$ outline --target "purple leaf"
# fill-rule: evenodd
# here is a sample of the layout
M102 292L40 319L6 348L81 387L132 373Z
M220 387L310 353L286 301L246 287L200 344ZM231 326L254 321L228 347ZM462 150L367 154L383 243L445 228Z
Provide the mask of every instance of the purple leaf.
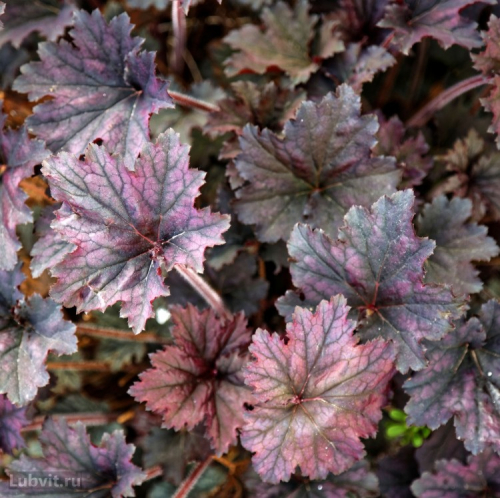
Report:
M263 33L257 26L248 24L238 30L234 30L223 39L236 52L226 60L226 75L232 76L242 73L251 72L263 74L270 70L280 69L289 75L294 85L307 81L312 73L319 69L319 61L343 50L344 46L337 29L338 23L326 24L327 28L323 33L326 43L311 44L315 35L314 28L318 21L318 16L308 14L308 2L304 0L299 0L293 12L285 2L277 2L275 6L263 9L262 18L265 29Z
M420 185L431 168L433 164L432 156L427 156L429 148L421 131L414 137L405 138L406 132L404 125L398 117L394 116L387 120L381 115L379 115L380 128L377 136L378 142L374 149L377 154L394 156L399 166L403 172L403 179L401 187L406 188Z
M488 25L488 31L482 33L483 39L486 44L485 50L478 54L471 54L475 68L482 72L486 76L491 78L489 82L493 87L489 95L480 101L486 110L493 113L493 121L487 131L497 134L496 142L499 149L500 147L500 78L498 75L500 72L500 19L493 15L491 15Z
M414 196L410 189L387 197L383 197L373 205L370 211L360 207L352 207L345 217L345 226L340 229L338 241L333 241L321 230L313 230L306 225L298 225L294 228L288 246L292 262L290 266L293 282L304 294L307 305L314 304L333 295L341 293L346 297L350 306L360 313L360 332L364 340L380 336L395 343L397 354L396 367L403 373L411 369L420 371L427 363L420 343L423 338L436 340L442 337L452 328L451 320L461 315L465 307L463 299L455 297L448 288L431 284L423 285L423 264L432 253L435 246L433 241L416 237L412 224ZM282 313L287 311L292 294L288 293L286 297L281 299L278 307ZM292 303L301 305L300 300L292 299Z
M455 198L450 201L444 196L439 196L430 204L426 204L416 222L416 227L418 235L435 240L436 246L434 252L425 263L426 275L424 281L449 284L457 294L479 292L482 288L482 282L478 277L478 272L470 261L488 261L499 253L499 249L493 238L487 236L487 227L467 222L472 212L472 204L470 200L466 199Z
M226 452L230 445L236 443L237 429L243 425L243 404L252 402L252 397L248 388L244 385L241 370L246 361L246 347L250 341L251 331L246 328L246 321L242 312L229 320L218 318L213 310L199 311L189 304L186 309L175 306L171 310L175 325L172 331L175 345L166 347L163 351L151 355L152 368L142 373L139 381L130 388L129 393L138 401L146 402L147 408L163 416L163 427L178 429L185 427L189 430L204 421L207 436L218 455Z
M31 210L25 205L26 195L19 186L20 180L32 176L34 167L49 155L43 142L30 139L24 126L18 130L3 129L6 117L0 113L0 245L2 249L2 256L0 260L0 270L12 270L17 263L17 252L21 246L16 233L16 225L32 221Z
M348 44L344 52L335 56L332 61L325 64L324 70L337 82L343 82L348 84L353 88L356 93L361 93L364 83L372 81L375 75L379 72L383 72L396 63L396 59L383 47L372 45L366 47L365 48L361 42Z
M411 396L405 410L408 414L408 423L416 425L427 425L432 430L444 424L453 416L458 439L463 440L467 450L475 454L484 450L487 445L492 445L496 451L500 451L500 421L499 408L500 370L497 359L500 352L499 332L500 328L500 304L492 300L483 306L479 318L472 318L466 322L462 321L440 341L427 343L428 367L415 375L404 384L405 391Z
M219 111L211 113L204 128L205 132L212 137L217 137L227 133L233 133L233 138L225 142L220 155L223 158L233 158L241 151L236 137L242 135L244 128L247 124L252 124L262 128L268 128L274 131L281 131L286 120L293 117L301 102L306 99L306 94L301 90L296 90L280 87L273 82L261 85L248 81L239 81L232 84L232 95L218 101Z
M58 0L42 0L38 1L28 0L9 0L6 6L5 12L2 16L2 20L4 24L4 28L0 35L0 46L10 42L14 47L19 48L25 38L35 31L40 33L40 35L51 41L55 41L59 36L63 35L66 27L71 25L76 7L71 0L66 0L62 2Z
M241 221L247 224L256 224L258 237L261 241L270 242L288 238L295 222L306 221L313 226L322 228L331 234L335 233L348 209L354 204L369 205L382 195L393 192L401 177L393 158L372 158L370 150L376 143L375 134L378 128L376 116L372 115L360 116L361 99L349 86L339 86L336 97L330 93L319 104L309 101L304 102L298 110L296 119L288 121L284 128L284 139L266 129L261 132L255 127L247 126L240 140L242 151L235 163L239 174L247 183L237 191L235 209Z
M24 439L21 434L21 429L28 424L28 420L26 418L26 407L17 407L10 402L5 395L0 395L0 449L4 452L12 454L14 449L24 448L26 445Z
M255 334L250 349L256 360L247 366L245 382L253 388L256 401L253 410L247 412L241 439L244 446L253 453L253 466L265 482L277 483L281 480L288 481L298 465L302 474L314 479L325 479L329 472L340 474L349 468L365 454L360 439L375 435L378 422L382 416L381 409L386 400L387 384L394 372L393 364L394 354L391 345L380 339L359 346L353 332L356 323L347 319L348 308L344 296L335 296L330 302L322 301L314 313L306 309L296 308L293 322L288 324L286 343L277 333L271 334L259 328Z
M46 270L50 270L55 265L63 261L64 258L76 248L76 246L65 241L60 234L51 228L51 224L55 219L55 211L62 208L59 203L46 207L36 222L36 231L38 238L31 251L32 261L31 259L30 267L33 277L37 278Z
M124 155L127 168L132 168L135 160L143 145L149 138L149 115L163 108L172 107L172 102L167 93L167 82L155 77L154 54L150 52L138 52L143 39L129 37L132 26L126 13L116 17L108 24L97 9L91 15L82 10L75 13L75 27L71 30L72 44L62 39L59 43L47 42L39 44L40 61L27 64L21 68L22 74L14 83L14 89L28 94L31 101L51 95L52 100L36 106L33 114L27 121L30 130L45 141L53 152L64 150L77 155L83 154L88 144L96 139L102 139L108 151Z
M480 47L482 43L481 38L477 30L477 24L460 15L460 11L467 6L480 2L494 5L497 0L404 0L400 2L393 0L393 3L387 6L384 18L378 23L379 27L390 28L394 30L394 37L392 41L395 47L407 56L413 44L420 42L425 37L431 37L437 40L442 47L446 49L455 44L471 49Z
M451 192L460 197L468 197L472 202L472 220L479 221L488 213L494 220L500 220L500 198L498 194L500 190L500 152L493 152L488 155L484 140L472 128L466 137L456 141L453 148L440 158L445 164L447 170L453 172L452 176L446 178L442 185L435 187L434 195Z
M477 497L500 498L500 457L488 449L480 455L469 457L467 466L455 460L441 460L436 463L434 473L426 472L421 477L413 483L411 488L416 498L470 498Z
M153 315L151 303L156 297L169 295L169 289L164 283L163 272L168 272L177 264L187 265L200 273L203 269L203 257L206 247L224 243L220 234L228 228L228 217L210 212L208 208L198 210L193 205L203 181L204 173L188 168L188 147L180 144L177 134L170 130L158 138L156 144L146 144L132 171L128 169L120 157L109 155L103 147L90 144L85 161L70 154L62 153L45 161L43 171L50 183L52 195L64 205L57 213L57 219L52 225L67 242L74 244L77 248L52 269L52 274L59 279L50 292L53 297L67 306L77 306L78 311L103 310L118 301L122 302L121 317L129 317L129 323L136 333L142 330L147 319Z
M105 433L98 447L92 444L83 424L79 422L71 429L63 419L56 421L48 419L45 423L39 439L43 450L44 458L35 458L24 455L11 463L8 469L11 484L5 483L0 486L2 496L14 496L18 498L34 496L41 498L54 498L54 496L82 498L87 497L103 498L111 496L112 498L131 497L135 496L133 486L141 484L147 476L130 461L135 449L133 445L126 443L123 431L115 431L111 434ZM39 477L38 485L21 487L30 474ZM50 477L54 478L50 482L41 480ZM55 482L56 475L60 481ZM19 487L14 486L19 482Z
M77 343L75 335L76 327L63 319L60 306L50 299L44 299L36 294L25 300L16 288L23 279L18 265L13 272L0 271L0 393L5 393L12 402L23 406L34 398L38 388L47 384L50 379L44 365L49 350L62 354L74 353L77 349Z
M340 20L340 27L344 32L344 39L351 41L366 41L367 37L370 43L383 41L380 36L386 31L376 27L377 23L383 18L385 8L389 0L341 0L337 3L328 2L334 10L332 18Z

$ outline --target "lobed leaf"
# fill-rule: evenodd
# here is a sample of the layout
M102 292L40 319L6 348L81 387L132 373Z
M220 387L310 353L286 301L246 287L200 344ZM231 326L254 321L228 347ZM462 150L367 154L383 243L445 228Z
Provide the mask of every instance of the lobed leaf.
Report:
M90 145L84 161L66 152L53 157L44 163L43 171L51 186L52 195L64 204L57 212L57 221L52 224L65 241L77 247L52 269L52 274L59 279L50 292L53 297L67 306L77 306L78 311L103 310L118 301L122 302L121 317L129 317L129 323L136 333L142 330L147 319L153 315L152 302L156 297L168 295L169 291L164 282L163 272L168 272L177 264L187 265L200 273L203 269L203 255L206 247L224 243L220 234L228 228L228 217L211 213L208 208L198 210L193 205L203 181L204 173L188 168L188 147L181 145L176 134L170 130L158 138L156 144L146 144L132 171L128 170L122 158L109 155L102 146Z
M283 139L267 129L260 132L257 127L246 126L240 141L242 151L235 160L236 169L246 184L236 191L235 209L240 220L247 224L256 224L258 237L261 241L270 242L288 238L295 223L302 221L334 233L341 224L343 216L353 204L368 205L383 195L393 193L401 176L392 158L380 157L372 158L370 150L376 143L375 134L378 128L377 120L374 115L360 116L361 100L350 87L343 85L338 88L337 95L329 94L318 104L307 100L300 106L296 118L285 123Z
M306 82L312 73L319 69L319 61L343 50L344 46L337 31L338 23L325 23L323 30L323 39L311 49L311 44L315 35L314 28L318 21L318 16L308 14L308 0L299 0L293 10L283 2L278 2L272 7L263 9L262 18L264 26L264 33L255 25L246 25L237 30L233 31L223 39L236 52L226 59L226 75L231 76L247 72L263 74L272 69L276 68L283 71L289 75L294 85Z
M233 137L225 142L219 157L224 158L233 158L241 151L236 137L241 136L246 125L252 124L262 128L268 128L275 131L280 131L287 119L292 118L300 104L306 97L304 91L278 87L273 81L262 86L249 81L237 81L231 85L232 94L218 102L219 111L211 113L203 130L211 137L217 137L227 133L232 133Z
M75 15L75 26L70 32L72 43L62 40L58 43L48 42L40 43L38 53L41 61L28 63L21 68L22 74L15 81L13 87L16 91L27 93L31 101L49 96L53 99L36 106L33 115L26 120L30 131L46 141L49 148L54 152L62 150L78 155L83 154L88 144L97 139L103 140L107 150L124 156L126 166L132 169L138 154L149 138L149 116L160 109L172 106L172 101L167 92L168 83L155 76L154 53L139 51L143 39L130 37L132 26L126 13L114 18L108 24L97 9L91 15L80 9Z
M392 41L395 47L407 56L414 44L419 42L426 37L431 37L437 40L445 50L455 44L471 49L480 47L482 43L481 38L477 30L477 23L471 21L465 17L460 15L460 11L466 7L481 2L495 5L495 0L404 0L400 2L394 1L386 7L385 16L378 24L379 27L390 28L394 30L394 37Z
M281 480L288 481L298 465L302 474L314 479L325 479L329 473L338 474L347 470L365 454L360 439L373 436L381 416L381 406L385 403L388 383L394 372L393 366L394 354L392 347L383 340L375 340L363 345L357 345L358 339L352 335L356 323L347 319L348 308L344 297L336 296L329 301L322 301L315 312L296 307L293 322L287 325L287 343L277 335L260 329L255 333L250 350L256 360L246 367L245 382L252 387L256 402L252 411L246 412L246 421L241 437L242 444L253 453L253 466L265 482L277 483Z
M484 451L489 444L498 452L500 448L498 437L500 430L499 400L500 372L497 359L500 352L500 304L492 300L483 306L479 318L459 322L456 328L439 341L426 343L429 366L404 383L404 389L411 396L405 410L408 414L408 422L415 425L427 425L432 430L444 424L453 416L458 439L464 440L465 448L475 454Z
M52 350L59 354L65 354L74 353L77 349L75 333L76 327L63 319L60 306L50 299L44 299L36 294L25 300L17 288L24 278L18 265L12 272L0 271L0 394L6 393L11 402L20 405L25 405L34 398L39 387L46 385L49 381L49 376L44 365L48 352Z
M396 59L384 48L376 45L372 45L365 47L360 43L350 43L342 53L337 55L330 61L324 64L324 71L330 75L337 82L341 82L349 84L355 92L361 94L364 83L371 82L378 72L383 72L396 63Z
M490 92L486 97L481 99L481 103L485 109L493 114L493 121L489 127L488 131L497 135L496 142L498 148L500 148L500 46L500 19L494 15L491 15L488 25L489 30L481 34L486 45L485 49L479 54L470 54L474 62L474 66L486 76L490 78L489 83L493 87Z
M64 0L63 2L56 0L41 0L37 1L27 0L8 0L5 11L2 15L2 20L4 24L4 28L0 35L0 47L9 42L16 48L20 47L25 38L33 32L38 32L44 37L51 41L55 41L59 36L63 35L66 28L72 24L73 19L73 15L76 10L76 5L70 0Z
M71 429L63 419L56 421L49 419L45 422L40 438L44 458L35 458L24 455L10 464L8 468L11 483L20 483L16 486L5 482L0 485L2 496L13 496L20 498L35 496L41 498L67 497L118 498L135 496L133 486L141 484L147 476L130 461L134 452L134 446L126 443L123 431L116 431L111 434L105 433L98 447L92 444L83 424L79 422ZM21 485L29 475L39 478L36 485L25 487ZM57 483L54 477L58 478Z
M414 195L409 189L378 200L369 211L361 207L352 207L345 217L345 226L340 229L338 241L333 241L321 230L312 230L309 226L298 224L294 229L288 244L289 253L292 259L290 268L294 285L303 293L305 300L304 304L290 292L278 301L278 308L283 315L288 313L291 305L314 305L321 300L340 293L346 297L350 306L359 313L360 319L359 333L364 340L380 336L393 342L397 352L396 367L402 372L423 369L427 363L421 343L422 339L439 340L452 328L451 320L460 316L465 308L464 299L455 297L447 287L430 284L423 285L423 264L433 252L435 245L433 241L416 237L412 224Z
M479 272L472 265L471 261L488 261L499 254L499 249L493 238L487 236L487 227L467 222L472 213L472 202L468 199L453 198L450 202L444 195L434 199L432 204L426 204L416 222L417 233L421 236L436 240L436 248L425 264L426 274L425 281L429 282L449 284L457 294L470 294L478 292L482 289L483 283L478 277Z
M469 498L482 496L494 498L500 497L500 483L499 479L500 463L500 457L489 450L478 456L470 456L466 465L456 460L441 460L436 463L434 473L426 472L417 480L413 483L411 488L416 498Z
M414 137L405 137L406 133L406 129L400 119L396 115L387 120L383 116L379 115L380 128L377 135L378 142L374 148L375 154L395 156L398 165L402 170L403 177L402 186L404 188L420 185L433 165L432 157L428 156L429 148L421 131Z
M13 454L13 450L23 448L26 446L24 439L21 434L21 430L24 426L28 425L28 421L26 417L26 407L17 407L9 401L5 395L0 395L0 448L4 453Z
M246 361L246 347L250 341L251 331L247 329L244 315L241 313L227 320L217 317L212 309L201 311L189 304L185 309L175 306L170 309L175 325L171 332L176 345L166 347L163 351L151 355L152 368L142 373L139 380L128 391L137 401L146 402L147 408L163 416L163 427L178 429L185 427L190 430L203 421L206 428L206 434L217 454L221 454L227 451L230 445L236 443L237 429L243 425L243 405L252 401L251 393L243 383L241 370Z
M472 202L472 220L479 221L487 214L495 220L500 219L500 200L498 194L500 190L500 169L499 162L500 156L499 152L488 153L484 141L475 130L471 129L466 137L456 141L453 148L440 158L445 164L447 170L455 173L450 177L446 178L443 184L434 189L435 194L452 192L459 197L468 197Z
M23 278L19 266L12 272L0 271L0 394L6 393L11 402L20 405L25 405L34 398L39 387L46 385L50 378L44 366L47 355L50 350L63 354L73 353L78 349L75 334L76 327L63 319L60 306L50 299L44 299L36 294L26 300L17 289Z
M17 262L17 252L21 247L16 231L16 226L32 221L31 210L25 205L26 195L19 186L20 181L32 175L35 165L42 162L49 154L42 141L29 139L25 126L18 130L4 129L6 117L0 113L0 245L2 249L2 258L0 258L0 270L12 270Z

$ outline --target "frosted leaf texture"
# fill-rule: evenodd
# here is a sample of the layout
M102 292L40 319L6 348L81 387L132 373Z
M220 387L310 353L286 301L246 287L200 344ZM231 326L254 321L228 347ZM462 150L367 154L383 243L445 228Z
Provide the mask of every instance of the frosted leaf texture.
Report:
M35 397L39 387L46 385L50 379L45 367L45 361L49 350L60 354L69 354L77 351L77 341L75 335L76 327L63 319L60 306L51 299L44 299L37 294L25 299L17 288L24 278L18 265L12 272L0 271L0 394L6 394L10 401L18 405L25 405Z
M476 455L490 445L498 452L500 448L498 437L500 430L500 369L498 363L498 357L500 353L500 304L493 300L483 305L479 318L472 318L466 322L462 321L440 341L426 343L429 366L416 374L404 384L404 389L411 396L405 410L408 414L408 423L416 425L426 425L432 429L436 429L453 417L458 438L464 441L466 449Z
M392 346L380 338L360 346L353 333L356 323L346 318L349 309L343 296L337 296L328 301L322 301L314 313L306 309L296 308L293 321L287 325L287 343L277 334L258 329L254 336L250 350L255 359L246 367L245 382L252 387L256 401L253 410L247 412L245 425L241 437L242 444L253 453L253 467L265 482L288 481L298 465L302 474L313 479L325 479L329 472L340 475L365 455L360 439L375 435L378 422L382 416L381 409L386 400L387 384L394 372L394 354Z
M288 244L288 248L292 261L290 266L293 282L305 297L305 305L311 305L340 293L346 297L349 305L358 312L360 321L359 333L364 340L380 336L395 343L397 353L396 367L402 372L423 369L427 363L421 343L422 339L437 340L444 336L452 327L452 320L459 317L465 309L464 299L455 297L449 288L433 284L423 285L424 274L423 265L436 247L433 241L417 237L412 224L414 195L410 189L378 200L370 210L360 207L352 207L345 217L345 224L339 231L338 241L331 240L322 230L312 230L309 226L298 224L294 229ZM289 313L291 305L301 305L301 301L289 291L277 304L283 315Z
M77 247L52 269L52 275L59 279L51 290L52 297L66 306L77 306L78 311L104 310L118 301L122 302L121 316L129 318L129 323L136 333L142 330L147 319L153 315L152 302L156 297L168 295L169 291L164 282L163 272L168 272L177 264L185 265L199 272L203 271L204 250L208 247L223 243L222 234L229 226L228 216L211 213L209 208L198 209L193 206L204 177L204 172L189 169L188 147L180 144L178 136L171 130L159 136L156 144L146 144L132 171L128 169L122 158L110 155L102 146L90 145L84 160L64 152L44 162L43 173L49 181L53 197L63 203L52 225L65 241Z
M43 478L58 476L59 482L37 479L37 485L22 487L12 487L7 482L0 484L1 496L21 498L36 496L38 498L70 497L81 498L105 498L110 496L114 498L135 497L133 486L141 484L147 475L131 462L135 447L126 443L123 431L115 431L111 434L105 433L98 447L92 444L83 423L78 422L74 428L68 426L64 420L55 421L49 418L45 423L39 439L43 450L43 458L36 458L23 455L7 467L11 482L23 484L23 479L30 474Z
M63 150L78 155L83 154L88 144L100 138L109 152L124 155L126 167L133 168L136 157L149 138L149 116L163 108L172 107L172 101L167 92L168 83L155 76L154 53L139 51L143 39L130 37L132 27L126 14L115 17L108 24L97 9L91 15L82 10L75 13L75 26L70 32L72 43L62 40L58 43L50 42L40 43L38 53L41 60L21 66L21 75L16 80L13 87L16 91L27 93L31 101L51 96L52 99L36 106L33 115L26 120L30 131L45 141L53 153Z
M306 222L315 227L320 227L333 235L341 224L343 217L352 205L369 205L382 195L393 193L401 178L393 157L371 157L371 149L376 143L375 133L378 129L377 117L373 115L360 116L361 99L348 85L341 85L336 94L327 94L319 104L308 100L299 107L296 118L285 123L283 138L265 128L262 132L256 127L247 125L240 140L241 152L234 161L239 175L246 183L236 191L235 208L239 218L243 223L256 225L258 238L265 242L274 242L280 239L287 240L295 223Z

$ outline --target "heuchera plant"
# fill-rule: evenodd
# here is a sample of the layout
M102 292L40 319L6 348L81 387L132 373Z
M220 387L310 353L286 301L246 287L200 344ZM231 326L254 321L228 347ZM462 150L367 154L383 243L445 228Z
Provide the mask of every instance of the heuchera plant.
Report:
M3 0L0 9L0 371L0 497L94 497L421 498L500 497L500 2L491 0Z

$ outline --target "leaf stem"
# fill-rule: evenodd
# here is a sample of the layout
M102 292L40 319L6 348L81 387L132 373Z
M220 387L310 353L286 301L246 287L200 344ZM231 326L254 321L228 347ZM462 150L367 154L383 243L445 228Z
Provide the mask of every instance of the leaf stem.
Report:
M232 315L225 306L219 294L213 289L210 286L201 276L192 269L180 264L176 264L174 267L184 280L189 283L194 290L208 303L221 318L231 319Z
M168 90L169 94L174 101L176 103L182 106L191 108L207 112L217 112L221 110L217 105L209 103L188 95L174 91Z
M98 414L90 412L88 413L82 412L84 413L80 413L65 415L52 415L51 417L56 420L64 419L69 425L73 425L80 421L87 426L95 426L104 425L113 422L117 419L118 415L115 413ZM47 416L41 415L33 418L32 422L20 429L22 433L41 430L46 417Z
M456 98L467 92L485 84L490 83L490 78L480 75L475 75L452 86L442 92L424 106L413 116L407 121L406 126L409 127L416 127L423 126L432 116L435 112L441 109Z
M162 465L156 465L143 471L147 474L143 482L154 479L155 478L163 475L163 470L161 466Z
M171 342L168 338L164 338L149 332L142 332L141 334L135 335L129 332L108 328L95 327L85 324L77 324L77 329L76 331L77 335L83 335L101 338L108 338L120 341L155 343L167 344Z
M46 366L48 370L65 370L88 371L98 371L109 372L111 367L108 364L97 361L77 361L73 362L70 361L66 362L47 362Z
M173 35L173 51L171 61L171 69L177 74L181 74L184 66L184 53L186 45L186 17L181 7L179 0L172 0L172 8L171 12Z
M209 456L208 458L199 464L181 484L172 498L187 498L190 492L212 461L212 456Z

